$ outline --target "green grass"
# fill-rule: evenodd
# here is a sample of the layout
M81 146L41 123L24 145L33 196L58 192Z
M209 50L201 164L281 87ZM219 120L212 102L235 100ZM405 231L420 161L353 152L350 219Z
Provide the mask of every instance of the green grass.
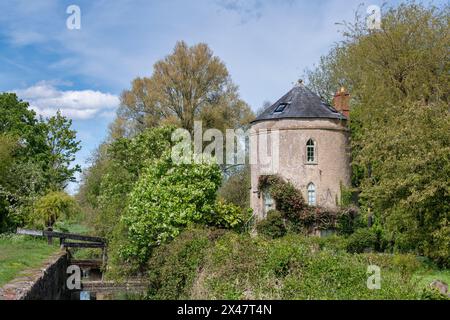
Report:
M416 273L415 276L417 277L420 287L424 287L428 286L431 282L435 280L439 280L444 282L450 285L450 270L448 269L443 270L433 269L429 269Z
M26 270L39 267L50 255L56 252L60 249L57 244L50 246L47 244L46 240L33 238L27 236L9 235L0 235L0 287L12 280Z

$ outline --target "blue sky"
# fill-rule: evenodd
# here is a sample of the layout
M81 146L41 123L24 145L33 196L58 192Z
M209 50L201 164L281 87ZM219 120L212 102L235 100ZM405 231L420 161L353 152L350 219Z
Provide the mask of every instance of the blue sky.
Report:
M266 101L274 101L289 89L295 81L301 77L305 68L313 66L340 37L336 23L344 20L351 21L361 0L329 0L325 1L289 0L177 0L151 1L127 0L79 1L41 0L37 1L1 0L0 6L0 91L14 91L23 99L29 101L37 113L47 116L54 114L58 108L72 120L83 148L77 155L77 163L86 166L86 161L91 153L106 136L108 124L112 121L121 91L129 87L131 80L138 76L150 76L155 62L170 53L178 40L183 40L190 44L205 42L225 62L233 80L240 88L241 97L255 110ZM81 30L69 30L66 26L67 15L66 8L73 3L81 8ZM381 5L383 1L370 0L362 6ZM70 190L75 190L77 185L71 185Z

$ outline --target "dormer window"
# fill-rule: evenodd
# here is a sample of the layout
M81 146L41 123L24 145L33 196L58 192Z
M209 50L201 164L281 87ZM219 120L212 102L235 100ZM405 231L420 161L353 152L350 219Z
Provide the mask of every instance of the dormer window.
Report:
M284 112L286 108L289 105L286 103L282 103L278 105L274 112L274 113L278 114Z

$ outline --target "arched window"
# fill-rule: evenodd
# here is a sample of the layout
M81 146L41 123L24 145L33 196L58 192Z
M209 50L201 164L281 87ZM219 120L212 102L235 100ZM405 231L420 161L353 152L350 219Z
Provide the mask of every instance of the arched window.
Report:
M306 162L311 163L315 163L316 161L316 143L311 139L310 138L306 144Z
M269 211L275 209L275 204L273 199L268 188L266 188L263 192L264 211L264 216L266 216Z
M316 194L315 185L312 183L310 183L307 188L308 196L308 204L312 206L316 205Z

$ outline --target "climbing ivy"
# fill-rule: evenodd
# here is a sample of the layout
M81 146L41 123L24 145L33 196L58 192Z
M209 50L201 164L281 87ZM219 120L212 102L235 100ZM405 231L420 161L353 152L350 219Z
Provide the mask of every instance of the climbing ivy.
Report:
M314 230L340 229L341 226L345 228L345 233L353 225L352 221L356 218L357 214L356 210L333 210L325 208L309 206L305 201L300 191L291 183L276 175L263 175L259 177L258 186L259 193L267 190L275 201L276 209L282 213L283 217L293 231L302 231L311 232Z

